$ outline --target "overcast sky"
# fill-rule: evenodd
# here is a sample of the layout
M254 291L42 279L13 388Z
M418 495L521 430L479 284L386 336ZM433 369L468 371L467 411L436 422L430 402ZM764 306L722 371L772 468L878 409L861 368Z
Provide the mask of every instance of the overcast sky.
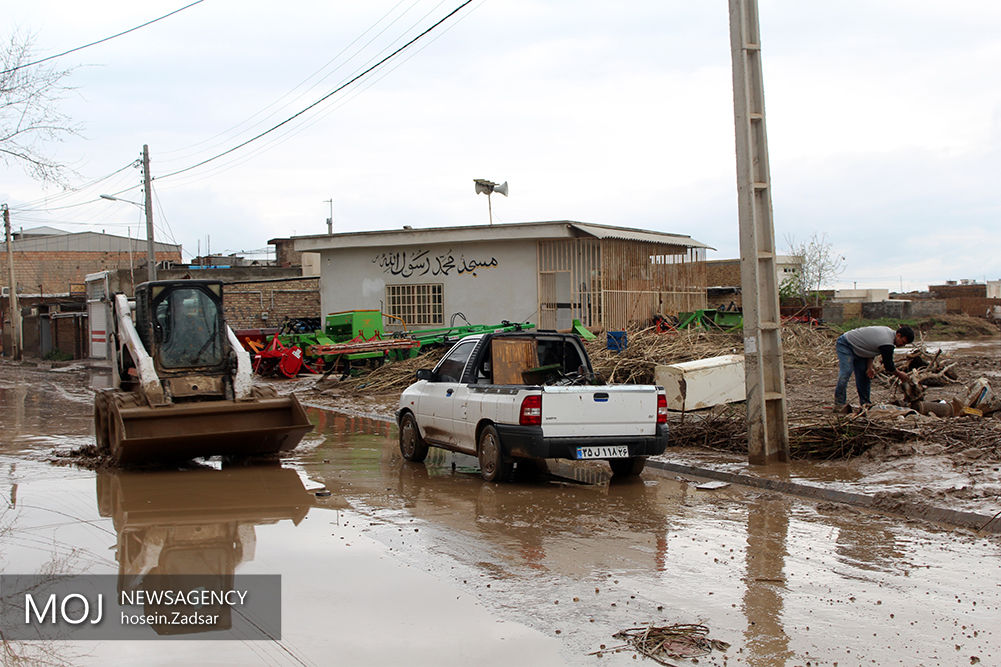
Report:
M293 0L283 3L248 0L207 0L149 27L56 60L58 67L77 67L66 82L75 88L60 106L81 126L81 135L44 149L79 172L78 185L109 175L138 157L144 143L150 145L158 238L183 244L185 260L211 244L212 253L260 250L271 237L325 233L331 197L335 232L487 223L487 198L474 193L473 178L510 182L510 197L493 196L495 223L566 219L687 234L716 248L709 259L739 255L727 0L656 0L615 3L580 0L477 0L401 56L263 139L189 172L166 176L231 148L312 104L461 4L461 0ZM860 0L826 3L797 0L759 0L775 228L779 249L822 233L847 263L837 286L920 289L950 279L1001 279L1001 1ZM97 199L102 192L141 201L140 172L131 168L71 196L33 181L12 165L0 168L0 200L12 206L14 227L49 225L71 231L96 230L142 236L139 208ZM5 1L4 24L35 35L35 56L50 55L127 29L187 4L187 0Z

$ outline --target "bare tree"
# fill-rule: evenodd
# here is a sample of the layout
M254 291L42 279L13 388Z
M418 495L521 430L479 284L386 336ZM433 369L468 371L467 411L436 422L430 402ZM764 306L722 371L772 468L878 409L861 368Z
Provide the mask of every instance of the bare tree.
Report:
M833 248L825 233L814 233L807 241L797 242L793 235L786 235L786 241L790 254L802 257L802 265L798 273L787 279L785 286L801 297L803 305L809 305L810 296L813 297L814 305L819 305L820 297L819 292L821 288L843 273L845 269L845 258Z
M78 128L72 125L70 117L58 110L59 103L71 88L63 83L73 69L61 70L45 64L31 65L32 36L15 31L7 44L0 45L0 163L7 165L18 164L33 178L46 182L64 184L71 172L68 167L47 156L43 149L46 143L60 141L68 135L77 134Z

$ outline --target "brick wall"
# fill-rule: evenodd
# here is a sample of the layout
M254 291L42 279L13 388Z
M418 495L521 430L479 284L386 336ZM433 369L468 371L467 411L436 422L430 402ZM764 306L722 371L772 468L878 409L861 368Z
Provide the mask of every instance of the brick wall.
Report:
M279 327L285 318L321 317L319 286L319 279L279 282L267 282L227 285L224 292L225 316L231 328L235 329Z
M949 298L974 297L985 298L987 294L987 286L984 284L968 284L966 285L958 284L956 285L937 285L929 286L929 291L935 298Z
M706 262L707 276L707 286L741 286L740 266L740 262L737 258L733 260L712 260Z
M77 251L14 251L15 278L21 293L36 294L62 294L70 292L71 283L83 284L86 274L106 270L123 269L128 272L130 265L129 252ZM145 254L133 254L132 261L136 272L145 272ZM155 259L181 262L180 254L176 252L158 252ZM4 276L3 283L7 283L8 269L6 253L0 253L0 276Z
M989 307L996 305L1001 305L1001 299L994 299L970 297L955 297L945 299L946 307L946 312L956 314L964 314L979 317L984 317Z

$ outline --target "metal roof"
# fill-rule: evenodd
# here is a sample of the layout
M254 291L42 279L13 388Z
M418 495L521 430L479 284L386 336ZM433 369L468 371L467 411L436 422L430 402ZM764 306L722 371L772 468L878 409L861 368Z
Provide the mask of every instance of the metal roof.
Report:
M293 237L295 251L306 252L349 248L468 242L509 240L578 238L583 235L599 238L609 238L677 245L686 247L705 248L710 247L685 235L564 220L558 221L531 222L415 229L408 226L403 229L383 230Z
M12 250L19 252L46 251L112 252L128 252L131 244L132 252L141 253L146 250L146 240L92 232L81 232L77 233L66 233L48 236L32 236L12 240ZM180 252L180 245L153 241L156 252ZM0 247L6 248L6 243L0 243Z
M570 222L570 226L585 233L600 239L617 239L668 244L679 245L690 247L715 249L686 235L675 234L660 232L582 223Z

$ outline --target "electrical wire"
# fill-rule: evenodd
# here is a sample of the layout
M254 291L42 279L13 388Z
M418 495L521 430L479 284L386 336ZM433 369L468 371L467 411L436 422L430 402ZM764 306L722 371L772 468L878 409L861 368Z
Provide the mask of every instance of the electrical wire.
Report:
M156 190L151 183L151 189L154 201L161 218L166 226L166 235L174 245L180 246L181 244L177 242L173 234L169 221L168 221ZM164 231L164 230L157 227L160 231Z
M368 79L363 86L353 90L333 105L310 120L282 135L283 138L288 138L296 135L318 123L335 111L340 109L366 91L373 87L436 42L483 5L487 0L479 0L481 2L464 15L438 33L430 40L417 49L411 52L404 58L395 63L392 67L381 71L379 75Z
M0 71L0 75L9 73L46 62L111 40L130 33L157 22L187 9L204 1L205 0L196 0L191 3L157 18L105 38L64 51L60 53L45 57L35 61Z
M336 103L315 115L308 121L285 129L270 137L261 145L245 153L240 157L226 161L219 165L195 176L172 181L170 186L182 186L198 182L231 170L251 161L257 156L266 152L278 145L310 128L372 87L427 48L454 28L483 5L487 0L481 0L478 4L454 22L435 34L432 38L417 49L410 52L390 68L383 70L379 76L367 79L362 87L357 87ZM354 71L359 72L368 64L390 49L404 37L404 33ZM411 30L445 2L442 0L410 27Z
M338 84L342 90L345 86L362 77L370 70L392 57L393 54L386 58L384 58L374 66L369 66L374 62L383 54L392 49L393 45L398 44L406 35L410 31L419 26L422 21L423 21L442 5L445 4L446 0L440 0L436 5L422 15L401 34L395 38L386 46L359 66L350 74ZM293 136L298 133L292 128L288 128L275 135L272 135L264 144L238 158L229 161L208 172L189 180L184 180L181 184L196 182L207 176L221 173L250 161L256 156L268 150L272 147L284 141L288 137ZM328 74L321 78L317 83L321 82L327 78L339 69L362 53L365 48L369 46L390 27L417 6L418 2L416 1L399 16L395 18L384 28L372 38L347 58L346 62L338 66ZM314 107L337 92L335 89L333 92L309 106L306 110ZM286 123L292 119L287 119L258 136L265 135ZM165 178L173 175L173 172L159 178ZM222 153L214 158L210 158L210 160L220 157L227 153ZM295 98L298 99L304 96L305 93ZM318 86L314 85L309 90L316 88ZM427 30L432 30L435 26L433 26ZM386 15L384 15L380 21L384 19ZM341 51L342 54L347 47ZM399 2L394 9L399 6ZM359 40L355 39L353 43ZM378 20L375 25L378 25Z
M466 0L441 19L394 51L363 71L306 107L272 127L216 155L189 166L158 177L161 180L190 171L238 150L284 126L359 80L410 47L433 31L472 2L474 0Z
M63 206L49 206L48 203L60 201L81 193L101 183L110 179L128 169L138 166L139 161L135 160L104 176L95 179L77 187L68 189L55 195L40 198L11 207L12 211L24 212L29 211L41 211L58 210L92 203L95 200Z
M298 90L322 73L346 52L399 8L407 0L400 0L394 6L373 24L345 46L321 67L308 76L287 92L271 103L254 113L244 120L206 139L182 148L159 153L161 158L175 156L195 148L209 144L217 139L227 138L217 143L228 143L229 139L227 136L244 127L252 128L263 123L265 119L255 123L250 123L256 118L263 115L270 110L289 98ZM320 78L308 88L291 100L292 103L304 96L337 71L358 54L356 52L345 61ZM362 47L362 49L368 46L414 7L421 0L413 0L413 4L399 16L395 18Z

